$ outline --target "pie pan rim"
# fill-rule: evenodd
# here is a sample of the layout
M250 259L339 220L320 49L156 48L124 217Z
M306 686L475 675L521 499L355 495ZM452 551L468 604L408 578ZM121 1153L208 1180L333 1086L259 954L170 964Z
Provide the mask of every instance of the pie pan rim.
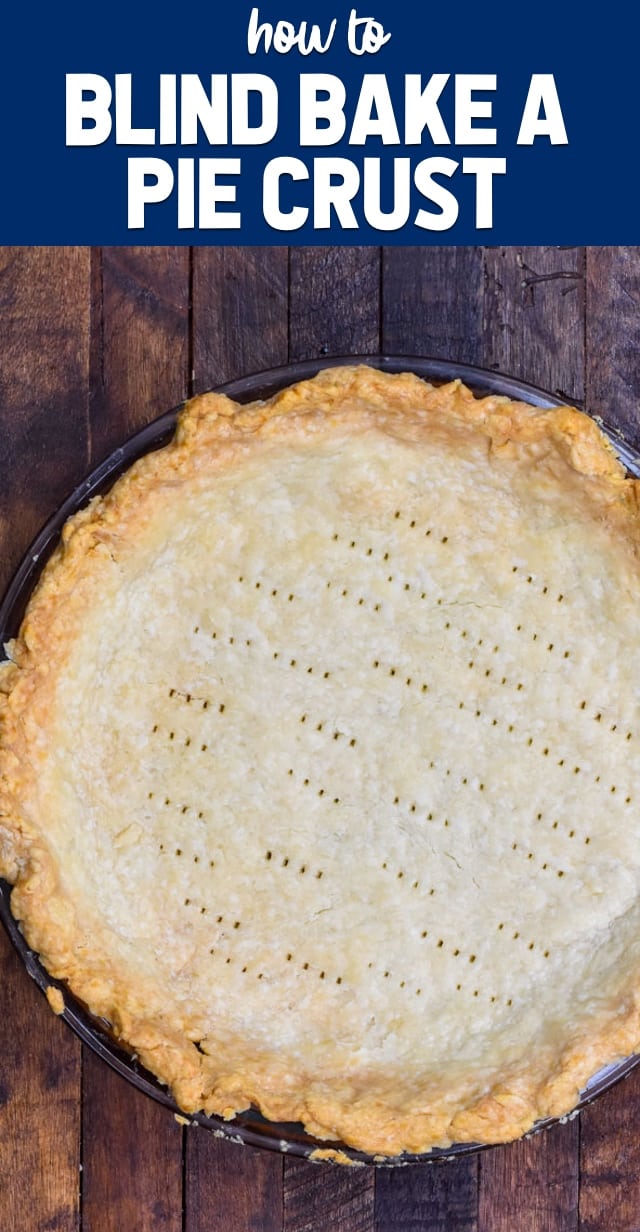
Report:
M459 379L475 393L493 393L524 401L543 408L577 404L531 385L473 365L455 364L423 357L382 355L325 358L269 369L215 388L240 402L269 396L279 389L315 375L319 370L341 365L364 364L391 372L409 371L435 384ZM156 418L109 455L74 491L49 520L27 552L0 605L0 637L3 643L16 634L26 602L65 520L93 496L107 489L133 460L169 440L179 407ZM227 1121L213 1115L197 1114L189 1118L226 1137L236 1138L246 1143L309 1157L320 1151L336 1152L344 1162L399 1164L440 1160L485 1149L487 1144L463 1143L413 1156L407 1153L382 1160L357 1149L314 1139L296 1126L273 1124L252 1111ZM180 1114L180 1110L164 1087L134 1061L65 989L63 1016L78 1036L131 1083ZM44 991L55 984L25 942L10 912L8 884L0 883L0 916L28 971ZM635 1056L596 1075L584 1091L576 1110L618 1081L638 1062ZM640 475L640 456L600 423L629 472ZM548 1118L535 1125L533 1132L562 1118Z

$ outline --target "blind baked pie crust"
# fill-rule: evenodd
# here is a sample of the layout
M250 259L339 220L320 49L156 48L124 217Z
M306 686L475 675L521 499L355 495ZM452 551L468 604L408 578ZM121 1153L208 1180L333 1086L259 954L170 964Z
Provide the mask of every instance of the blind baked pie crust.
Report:
M478 399L458 381L435 389L417 377L360 366L332 369L249 407L209 393L184 406L172 444L139 460L112 488L67 523L0 673L0 872L13 883L12 910L52 977L63 980L171 1089L181 1109L230 1116L252 1104L275 1121L299 1121L314 1135L388 1157L458 1142L492 1143L517 1138L543 1117L567 1114L593 1072L639 1046L640 878L638 743L640 739L638 492L592 419L568 407L545 411L495 395Z

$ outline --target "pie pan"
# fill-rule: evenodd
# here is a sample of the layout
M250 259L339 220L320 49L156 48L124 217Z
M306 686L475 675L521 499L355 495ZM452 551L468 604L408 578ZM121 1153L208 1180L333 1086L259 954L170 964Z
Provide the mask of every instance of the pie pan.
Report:
M68 517L83 507L94 496L105 491L137 458L165 444L173 434L178 408L168 411L125 442L81 483L44 527L22 561L0 607L0 638L3 645L17 634L29 597ZM218 388L240 403L267 398L288 385L314 376L321 368L362 362L388 372L411 371L434 384L459 379L477 395L499 394L545 408L568 402L532 386L476 367L423 358L395 356L348 357L309 361L258 373ZM402 1154L382 1161L364 1152L314 1138L297 1125L270 1122L253 1110L229 1120L197 1113L189 1118L219 1135L253 1145L312 1158L332 1156L346 1162L369 1164L382 1162L389 1165L435 1161L485 1149L473 1143L455 1144L444 1150L435 1149L423 1155ZM128 1081L178 1114L179 1108L165 1088L143 1068L132 1054L121 1047L110 1033L109 1024L95 1017L65 989L63 1016L78 1036ZM55 984L27 945L10 911L10 886L0 881L0 914L28 972L43 991ZM577 1109L619 1080L637 1063L637 1056L599 1071L583 1090ZM640 456L605 425L601 425L630 473L640 477ZM538 1122L532 1133L554 1122L550 1119Z

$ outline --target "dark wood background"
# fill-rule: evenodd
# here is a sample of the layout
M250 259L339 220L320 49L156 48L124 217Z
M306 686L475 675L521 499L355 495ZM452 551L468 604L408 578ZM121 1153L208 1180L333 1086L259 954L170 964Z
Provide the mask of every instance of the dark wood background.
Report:
M0 248L0 586L6 584L35 532L82 476L128 434L187 395L248 373L297 359L340 354L422 354L478 364L530 381L586 406L640 445L640 249L636 248L178 248ZM7 1232L509 1232L640 1232L640 1068L575 1119L524 1142L496 1148L458 1162L396 1169L348 1169L312 1163L216 1139L203 1128L182 1128L165 1108L138 1092L81 1045L64 1022L54 1017L0 929L0 1222Z

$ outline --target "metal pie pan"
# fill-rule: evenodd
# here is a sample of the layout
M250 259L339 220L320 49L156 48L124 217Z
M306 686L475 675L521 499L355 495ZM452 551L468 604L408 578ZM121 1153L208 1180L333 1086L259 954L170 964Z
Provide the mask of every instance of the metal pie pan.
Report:
M228 1121L201 1113L185 1116L168 1091L111 1033L109 1023L94 1016L62 983L52 979L26 941L10 910L10 886L0 878L0 918L27 971L43 992L53 985L63 992L65 1007L61 1016L84 1043L136 1088L194 1124L202 1125L218 1136L249 1145L313 1159L317 1152L336 1152L341 1160L357 1164L388 1166L441 1162L492 1148L474 1143L462 1143L420 1154L404 1154L387 1158L375 1156L337 1142L315 1139L298 1124L271 1122L253 1108ZM216 388L241 403L269 397L292 383L312 377L323 368L363 363L388 372L410 371L435 384L459 379L477 395L498 394L543 408L571 404L566 399L492 370L425 357L376 355L327 358L299 362L252 374ZM0 646L16 636L31 594L44 565L54 549L65 521L95 496L106 491L137 458L166 444L172 437L180 407L169 410L129 438L85 477L43 527L23 558L0 605ZM634 1068L640 1057L635 1055L600 1069L587 1084L569 1117L618 1082ZM640 454L605 424L600 424L629 473L640 478ZM559 1122L555 1117L537 1122L531 1135Z

